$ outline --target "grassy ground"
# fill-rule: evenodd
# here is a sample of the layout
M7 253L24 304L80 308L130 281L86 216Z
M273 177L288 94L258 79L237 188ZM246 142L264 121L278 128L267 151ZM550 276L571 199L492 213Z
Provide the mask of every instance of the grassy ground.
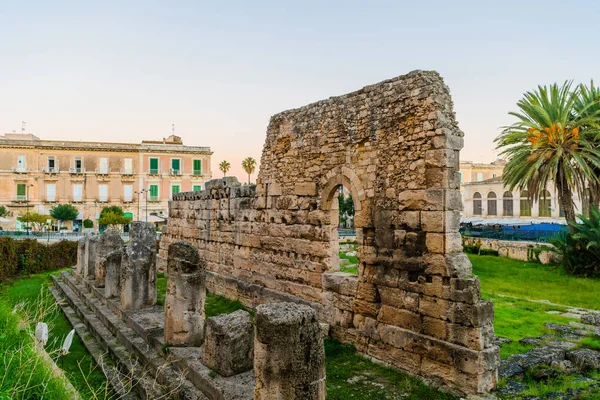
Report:
M348 256L347 257L346 252L339 252L339 256L340 260L345 259L349 261L349 262L350 263L345 265L347 266L341 265L340 270L341 272L345 272L354 274L358 274L358 267L359 261L357 257L355 256ZM353 244L353 250L356 251L357 247L357 243L351 243L349 244Z
M22 307L36 311L28 313L37 316L30 321L30 329L35 329L36 322L46 322L49 327L49 340L45 350L56 358L58 352L67 334L71 331L72 327L62 312L57 308L51 295L45 288L50 282L50 272L31 276L26 279L17 280L9 284L5 284L0 287L0 307L13 309L18 303ZM64 370L66 375L83 399L109 399L113 394L109 389L105 376L96 365L92 357L85 348L79 337L75 334L69 353L57 363ZM19 398L41 398L34 395ZM0 363L6 363L6 359L2 359ZM26 340L25 335L21 339Z

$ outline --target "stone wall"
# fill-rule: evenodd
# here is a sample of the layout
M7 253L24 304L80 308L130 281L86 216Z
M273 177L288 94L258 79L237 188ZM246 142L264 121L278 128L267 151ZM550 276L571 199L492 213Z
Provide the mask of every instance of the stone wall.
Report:
M558 255L551 250L553 246L547 243L542 243L519 241L511 241L485 238L467 237L463 237L463 243L467 245L476 245L483 249L497 250L500 256L523 261L538 261L543 264L555 264L559 262ZM539 259L536 259L536 252Z
M177 193L169 208L169 224L160 244L159 263L163 269L169 244L176 240L186 240L196 245L207 264L207 289L252 306L274 301L295 301L313 306L320 320L330 323L332 336L346 342L354 342L360 352L421 377L431 383L465 393L483 393L495 387L497 380L498 348L493 344L493 304L480 300L478 279L471 277L471 265L463 252L458 231L461 205L458 173L462 134L455 121L449 92L437 72L415 72L271 117L256 186L240 186L235 179L212 180L202 192ZM354 197L359 263L358 278L339 272L337 225L337 186L344 185Z

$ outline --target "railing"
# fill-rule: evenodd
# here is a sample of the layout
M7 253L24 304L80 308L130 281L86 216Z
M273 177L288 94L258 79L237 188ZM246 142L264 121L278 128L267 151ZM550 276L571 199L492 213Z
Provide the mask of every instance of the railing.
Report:
M83 196L78 197L72 196L69 199L70 202L75 203L81 203L85 200L83 200Z
M25 173L29 172L29 169L25 167L12 167L12 172L19 173Z
M47 197L42 200L46 203L53 203L57 202L56 197Z
M159 173L159 169L150 169L149 172L150 175L158 175Z
M0 231L0 237L10 237L14 239L35 239L39 241L71 240L72 241L81 239L84 236L85 232L63 232L65 231L57 232L52 231L50 232L37 232L15 231ZM120 232L121 236L123 240L128 241L129 239L129 232ZM157 239L160 235L160 232L157 232Z
M55 173L59 173L60 171L61 170L57 167L46 167L48 168L43 168L42 172L44 173L48 173L52 174Z
M69 168L69 172L72 174L80 174L85 172L85 168Z
M96 198L96 200L95 201L99 203L108 203L109 201L109 199L107 198Z
M194 176L202 176L202 171L200 170L194 170L193 173Z
M108 174L110 173L110 169L108 168L104 169L102 168L100 169L96 169L95 172L97 174Z
M28 200L27 195L16 195L18 196L13 196L11 199L11 201L16 202L27 202Z
M121 200L124 203L133 203L134 201L133 197L129 198L122 197Z
M523 229L518 226L516 226L509 229L488 228L476 227L469 228L465 227L461 228L459 232L465 237L472 237L486 239L492 239L513 241L547 242L552 238L557 236L562 230L567 230L566 226L560 230Z
M153 196L151 195L147 197L147 201L152 202L158 202L160 201L160 197L158 196Z
M134 173L132 169L122 169L121 172L122 175L133 175Z
M181 170L179 169L169 169L169 174L172 175L181 175Z
M342 228L338 228L338 237L347 237L356 236L356 230L354 229Z

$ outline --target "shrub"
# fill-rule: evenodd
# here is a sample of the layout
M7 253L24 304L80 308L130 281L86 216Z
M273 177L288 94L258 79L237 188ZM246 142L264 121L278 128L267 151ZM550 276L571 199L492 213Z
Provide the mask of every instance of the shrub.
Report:
M468 245L468 244L463 246L463 249L465 253L475 254L479 254L480 250L480 247L475 245Z
M595 207L590 207L590 217L588 218L582 215L577 216L582 222L571 224L569 232L562 232L557 236L551 239L549 242L555 246L555 251L561 256L561 264L567 272L577 275L596 277L600 276L600 210Z
M93 228L93 221L89 219L85 219L83 222L83 227L86 228Z
M33 239L15 240L11 238L0 238L0 282L20 274L29 274L60 269L72 266L76 264L77 256L77 242L71 241L62 241L48 245Z
M480 255L497 256L499 256L499 252L497 250L489 249L480 249L479 252Z

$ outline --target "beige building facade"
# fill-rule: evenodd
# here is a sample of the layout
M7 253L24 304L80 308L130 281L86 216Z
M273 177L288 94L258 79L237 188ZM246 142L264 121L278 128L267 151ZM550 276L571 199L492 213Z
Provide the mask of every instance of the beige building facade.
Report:
M67 227L80 231L83 219L91 219L96 227L99 214L104 206L119 205L132 220L147 219L158 222L168 215L168 202L176 192L202 190L206 181L212 179L210 147L184 146L180 137L174 136L158 141L143 141L139 144L41 140L32 134L6 134L0 137L0 205L4 205L10 212L9 221L1 225L6 229L23 229L17 217L30 210L46 215L54 205L67 203L74 205L79 211L78 218Z

